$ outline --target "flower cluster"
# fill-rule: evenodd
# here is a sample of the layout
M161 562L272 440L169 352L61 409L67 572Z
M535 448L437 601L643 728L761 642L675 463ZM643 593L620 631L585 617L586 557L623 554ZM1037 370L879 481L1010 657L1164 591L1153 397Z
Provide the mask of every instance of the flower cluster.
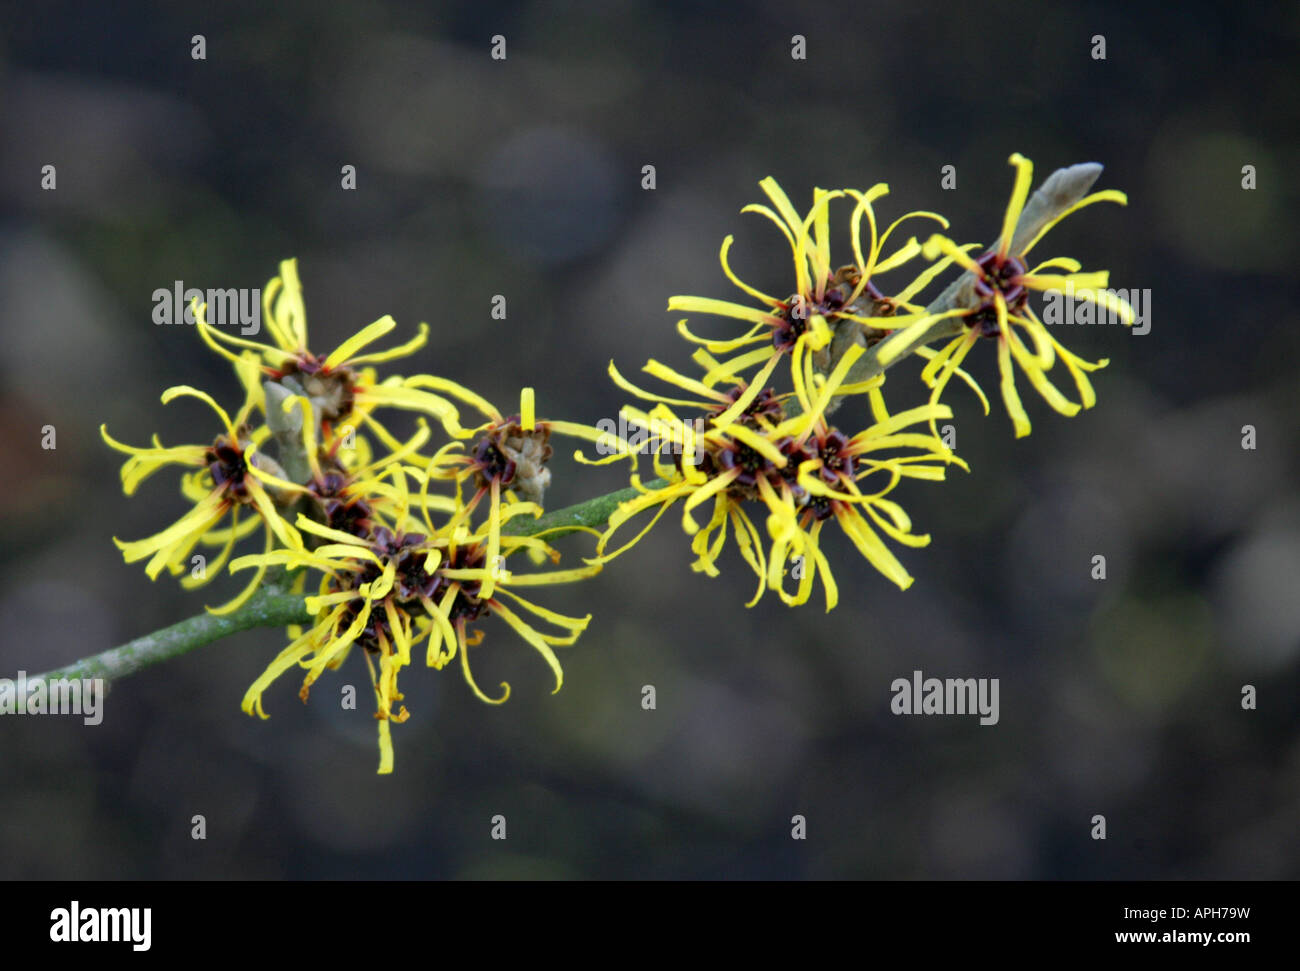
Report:
M624 407L623 419L643 432L656 478L648 482L635 472L631 483L637 493L611 516L592 563L605 563L627 551L672 507L680 503L683 529L691 538L694 569L713 576L730 526L741 556L759 578L753 605L769 587L790 605L805 603L820 576L828 611L836 603L837 589L821 544L823 526L833 520L873 568L905 590L913 580L885 541L924 547L930 537L916 534L906 513L890 495L905 478L942 480L949 466L967 467L939 435L935 422L953 415L940 398L954 374L970 385L988 410L987 397L961 364L980 337L997 339L1002 395L1018 436L1029 434L1030 422L1015 387L1013 361L1052 408L1069 416L1096 403L1086 372L1101 368L1070 353L1048 331L1029 305L1029 291L1068 287L1131 324L1132 308L1106 290L1107 273L1083 273L1072 258L1050 259L1029 270L1025 257L1050 228L1071 212L1097 201L1126 202L1113 190L1083 195L1101 168L1088 165L1060 171L1027 207L1033 166L1020 155L1011 156L1017 175L999 240L983 252L939 234L899 242L900 226L928 220L946 231L949 221L933 211L909 211L879 230L875 204L890 192L883 183L866 190L814 190L811 209L801 214L771 177L759 183L769 202L744 207L774 223L787 242L793 259L794 285L769 293L743 281L730 266L731 235L721 244L720 263L726 278L749 299L743 302L692 296L671 297L668 310L730 318L749 326L739 336L701 337L682 319L677 331L694 346L699 375L686 376L652 359L643 370L692 397L671 396L641 389L609 365L617 385L654 408ZM891 414L884 396L885 368L913 352L926 361L921 377L931 390L928 404ZM838 200L853 203L847 226L852 262L837 266L832 258L831 207ZM916 299L953 264L967 272L927 307ZM1069 401L1046 376L1058 358L1074 379L1082 402ZM846 398L866 398L866 413L857 425L830 418ZM650 518L629 542L616 541L625 524L644 513ZM702 527L691 514L706 504L712 513ZM1034 350L1027 348L1015 328L1027 332ZM950 337L938 350L925 345ZM786 575L799 584L787 592Z
M265 691L291 667L305 670L300 695L358 648L374 689L382 774L393 769L391 725L409 718L397 680L419 650L435 670L457 660L470 690L488 704L507 700L508 683L494 697L478 688L469 652L483 641L485 619L496 615L542 656L560 688L563 674L554 647L573 644L591 619L558 614L523 595L531 588L587 579L637 544L670 509L678 508L697 571L715 577L728 535L758 580L751 607L770 591L789 606L807 603L819 582L829 611L840 597L823 534L837 527L871 567L903 590L914 582L894 548L928 545L894 494L909 479L942 481L953 466L969 470L937 429L954 412L941 398L954 376L971 386L988 412L988 398L962 364L983 337L996 342L1001 395L1018 437L1031 430L1015 381L1017 367L1052 409L1069 417L1096 402L1088 375L1108 362L1087 363L1062 346L1031 307L1031 292L1062 289L1131 324L1133 309L1107 290L1108 276L1061 256L1030 266L1028 254L1058 221L1094 201L1126 202L1114 189L1087 194L1101 166L1062 168L1031 196L1032 164L1013 154L1016 178L997 241L985 248L930 231L924 244L900 231L910 223L949 225L937 212L909 211L881 228L875 209L889 188L814 190L811 209L801 214L773 178L760 182L768 202L744 207L775 225L791 249L794 281L758 288L743 281L730 267L731 235L721 244L720 267L745 301L674 295L668 310L739 320L744 332L703 338L682 318L677 331L692 346L693 376L651 359L642 369L664 389L646 390L609 365L615 385L636 399L620 415L638 433L626 437L574 422L537 419L533 388L521 389L518 411L505 413L458 382L426 374L379 376L374 365L409 357L426 345L429 328L387 351L370 348L397 325L385 315L324 355L311 349L295 260L286 261L264 292L263 316L272 344L254 342L209 325L204 304L193 307L202 342L233 365L245 398L233 417L208 394L185 385L169 388L161 399L197 398L214 411L220 422L196 445L132 447L101 430L106 443L128 456L120 472L127 495L164 466L179 466L188 512L150 538L118 543L127 562L145 561L150 579L167 571L194 588L224 570L254 572L244 590L213 613L238 611L267 583L303 596L308 623L289 628L289 643L248 690L242 708L265 718ZM587 465L629 460L632 498L601 497L540 524L556 435L593 443L604 457L574 456ZM886 400L886 369L911 356L922 358L926 403L893 409ZM577 529L597 534L596 550L580 567L558 568L561 556L542 536ZM848 206L849 263L832 260L832 210ZM415 431L402 441L376 416L390 408L416 412ZM1059 360L1073 381L1079 400L1070 400L1048 376ZM921 296L949 268L961 271L954 283L923 304ZM235 556L237 544L261 531L262 550ZM864 404L856 419L839 407L850 400ZM210 567L197 547L219 549Z
M527 588L574 581L596 574L600 565L516 573L509 565L522 552L532 564L558 563L561 554L538 536L508 533L512 520L540 516L555 433L596 441L602 433L575 423L536 419L533 388L522 389L519 412L505 415L473 391L447 379L423 374L379 378L371 365L412 355L428 341L425 324L414 339L391 349L367 352L367 347L396 327L391 317L380 318L324 356L310 349L296 261L288 260L264 291L263 319L274 344L261 344L225 333L206 320L206 305L194 304L198 333L207 346L231 362L246 394L233 419L210 395L187 386L172 387L161 396L164 404L185 395L206 402L221 420L213 439L195 445L132 447L100 430L108 445L129 455L120 473L128 496L152 473L172 464L186 469L180 489L192 506L177 522L147 539L117 543L128 563L144 559L151 579L168 570L190 588L208 582L224 568L255 571L241 593L211 613L237 611L262 587L268 570L286 570L296 593L306 593L309 573L320 579L305 603L312 624L289 629L290 643L247 691L243 710L266 718L262 695L283 672L303 668L302 699L324 670L338 668L356 647L365 657L376 700L381 774L393 769L390 724L408 718L397 678L417 647L424 649L427 666L439 669L456 659L474 695L495 705L509 697L508 683L494 699L480 690L471 673L469 650L483 640L482 622L496 615L543 656L560 688L563 673L553 647L573 644L591 618L559 615L524 596ZM415 433L401 442L375 415L388 407L419 412ZM259 531L265 536L262 551L231 558L237 542ZM200 546L221 549L213 564L193 553ZM425 452L435 433L447 439L436 451ZM466 406L483 419L462 424Z

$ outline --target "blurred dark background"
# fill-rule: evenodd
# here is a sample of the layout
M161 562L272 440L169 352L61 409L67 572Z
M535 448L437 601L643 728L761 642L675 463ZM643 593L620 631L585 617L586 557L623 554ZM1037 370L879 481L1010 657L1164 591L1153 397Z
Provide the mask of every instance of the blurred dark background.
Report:
M717 580L698 577L674 516L596 580L538 596L549 607L596 616L580 643L562 653L567 683L555 697L543 662L498 620L475 657L479 683L512 682L515 697L499 709L476 702L455 670L403 674L412 719L396 729L397 773L377 778L373 718L337 705L339 685L366 683L359 656L321 681L304 707L290 675L267 694L268 722L240 713L242 693L285 642L277 630L243 633L116 684L97 728L68 717L0 719L0 875L7 877L1294 878L1300 871L1300 497L1297 492L1296 188L1299 8L1294 4L854 4L794 5L378 3L6 4L0 31L0 438L1 676L44 670L192 615L227 587L190 594L122 562L109 537L148 536L185 508L165 474L127 500L98 424L128 441L190 442L201 404L158 404L163 387L188 382L238 405L235 379L189 329L150 322L157 287L263 287L284 257L299 257L314 347L327 349L365 323L391 312L403 337L428 320L432 344L401 368L454 376L507 408L528 382L546 415L590 422L616 415L621 397L603 375L611 357L630 375L649 356L687 367L665 300L678 292L733 298L716 260L727 232L740 275L771 292L790 291L786 245L766 221L739 212L770 173L806 208L813 187L891 185L880 212L941 209L962 241L994 238L1011 183L1010 152L1033 158L1039 180L1060 165L1096 159L1131 205L1093 207L1061 224L1038 251L1112 269L1112 285L1151 290L1151 330L1144 337L1104 326L1059 335L1076 353L1113 362L1095 377L1099 406L1067 421L1026 391L1035 433L1018 443L999 401L990 418L956 385L958 444L973 472L896 493L933 545L899 552L917 582L900 593L842 543L832 543L841 607L744 606L753 582L733 548ZM918 669L931 676L1000 678L1001 721L891 716L890 683ZM554 507L620 486L618 470L581 470L562 453L550 499ZM889 378L904 400L919 383L906 363ZM973 370L996 393L993 355L976 354ZM844 208L836 225L836 261L848 262ZM492 815L508 818L508 840L489 839ZM189 838L193 814L207 816L207 841ZM508 297L507 320L490 319L492 295ZM808 840L790 839L792 815L807 817ZM1242 685L1257 687L1258 711L1241 709ZM940 189L940 168L956 165L957 190ZM1089 838L1093 814L1105 814L1108 839ZM39 188L44 164L57 166L57 190ZM792 34L807 38L807 60L790 58ZM494 34L506 36L507 60L488 56ZM57 427L57 450L40 449L44 424ZM657 711L640 708L645 684L657 687ZM205 35L206 60L191 59L191 35ZM1242 190L1242 165L1256 166L1258 188ZM1093 555L1107 556L1107 579L1091 579ZM657 189L640 188L644 164L656 165ZM358 189L342 191L340 167L351 164Z

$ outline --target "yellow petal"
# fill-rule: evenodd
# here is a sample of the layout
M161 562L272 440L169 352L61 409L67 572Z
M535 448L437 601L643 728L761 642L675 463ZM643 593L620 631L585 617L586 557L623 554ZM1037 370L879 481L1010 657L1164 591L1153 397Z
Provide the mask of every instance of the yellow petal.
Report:
M1032 162L1015 152L1009 159L1010 164L1014 165L1017 170L1012 194L1005 212L998 252L1000 257L1004 258L1008 255L1016 227L1028 196L1033 172Z
M772 307L779 306L780 301L745 283L732 271L728 259L728 252L734 241L733 235L727 235L722 244L720 254L720 262L725 274L734 285L750 296Z
M939 234L933 234L922 247L923 256L929 260L933 260L942 254L966 270L981 276L983 272L978 263L969 256L964 248L958 247L956 243L948 238Z
M528 387L521 390L520 397L521 426L524 431L534 431L535 423L535 394L533 388Z
M1012 419L1016 438L1026 437L1031 431L1031 424L1014 384L1014 370L1011 363L1009 346L1007 340L998 340L998 361L1001 378L1000 384L1002 396L1009 415Z
M1020 255L1024 256L1045 236L1047 232L1063 219L1069 215L1082 208L1097 202L1106 201L1116 202L1121 205L1127 205L1127 196L1122 192L1115 190L1103 190L1084 197L1078 202L1064 210L1043 226L1032 240L1022 248Z
M780 322L771 312L719 299L689 296L674 296L669 299L668 311L682 311L690 313L705 313L734 318L760 324L775 324Z
M468 656L468 645L462 642L460 646L460 652L463 676L476 697L485 703L497 705L504 703L510 696L510 685L506 682L499 683L503 690L502 697L495 699L491 698L481 691L474 680L470 668ZM458 634L464 629L458 628ZM501 611L507 610L502 606Z
M427 323L421 322L418 326L418 332L417 336L402 344L385 351L350 357L346 360L350 366L356 366L362 364L379 363L407 356L425 345L427 341L429 328Z
M189 396L197 398L205 402L219 415L226 429L227 433L232 440L236 439L235 430L228 413L207 393L186 385L171 387L165 390L161 397L162 404L166 404L178 397Z
M391 316L387 315L370 324L338 346L326 359L324 364L327 369L337 368L350 360L353 355L363 347L393 330L397 325Z
M541 635L510 609L498 603L494 608L495 612L522 637L541 654L553 673L556 683L552 693L559 692L563 683L563 671L557 657L551 647Z

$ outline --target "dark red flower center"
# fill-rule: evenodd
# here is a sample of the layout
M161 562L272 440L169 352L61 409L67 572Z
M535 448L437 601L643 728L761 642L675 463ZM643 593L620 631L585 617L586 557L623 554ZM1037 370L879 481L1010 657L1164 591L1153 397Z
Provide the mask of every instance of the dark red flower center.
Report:
M992 337L1000 334L996 304L996 294L1000 293L1006 305L1008 313L1017 313L1023 310L1028 301L1028 290L1022 279L1026 272L1026 266L1019 258L1009 254L1001 258L997 250L993 249L984 254L977 262L981 271L974 284L974 292L982 302L966 316L966 323L982 337Z
M448 612L448 618L454 625L457 621L472 622L488 612L492 601L478 597L480 581L448 579L442 572L449 569L480 569L486 560L483 547L458 547L443 559L431 574L425 570L427 554L426 537L421 534L395 534L384 526L374 528L370 538L370 548L385 562L393 562L395 573L392 599L400 606L423 598L440 605L450 584L459 585ZM380 633L392 645L392 633L385 608L373 604L366 625L358 637L358 643L371 654L381 651ZM336 580L331 585L332 590L355 590L378 579L385 569L381 563L366 562L359 571ZM340 622L345 627L354 621L361 606L360 599L349 603Z
M214 485L224 490L227 498L242 503L250 500L247 479L249 472L243 450L225 436L220 436L206 452L205 460Z
M496 481L503 487L509 486L516 474L516 463L505 455L491 434L478 439L472 454L472 466L476 473L476 481L480 488L485 487Z
M843 312L858 313L856 305L845 307L852 288L846 282L825 288L824 296L818 301L795 294L773 311L779 322L773 328L773 344L776 349L783 352L792 349L800 336L806 332L811 316L829 317Z
M817 441L818 454L823 464L821 471L822 478L829 483L834 482L842 476L852 479L855 471L855 460L853 455L848 452L849 438L840 430L832 430Z
M739 473L733 481L731 488L747 498L756 495L756 488L759 476L766 476L775 471L775 467L769 459L745 443L732 440L716 454L715 461L723 473L739 469Z

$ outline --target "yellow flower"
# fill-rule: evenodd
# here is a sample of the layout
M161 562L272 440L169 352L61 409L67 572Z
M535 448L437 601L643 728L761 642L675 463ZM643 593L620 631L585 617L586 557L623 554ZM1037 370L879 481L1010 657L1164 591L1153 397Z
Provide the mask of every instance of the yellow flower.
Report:
M968 467L931 435L905 431L914 424L952 416L950 409L941 405L922 406L890 416L877 389L872 389L874 423L851 437L828 423L822 414L810 412L787 423L780 431L793 436L783 449L797 469L795 477L785 476L776 485L782 501L767 523L774 540L769 559L768 583L787 604L796 605L807 601L815 575L821 572L829 611L837 600L833 579L819 543L821 527L832 517L863 556L880 573L905 590L914 580L877 534L877 530L899 543L913 548L928 545L930 536L911 533L911 520L899 504L885 497L906 477L943 481L948 463ZM800 556L802 567L798 591L791 596L783 589L784 564L790 556ZM911 454L888 454L904 449L917 449Z
M236 542L251 531L240 519L241 510L250 509L263 523L268 551L275 537L288 547L302 547L300 534L284 520L276 506L281 497L304 490L278 476L278 464L255 450L266 434L250 434L246 421L261 395L254 367L248 358L236 360L246 388L246 400L234 419L206 393L185 385L167 389L161 397L164 405L179 397L194 397L206 403L217 413L225 429L211 444L164 447L155 436L153 447L138 448L117 442L101 424L101 436L109 446L130 456L120 470L125 494L132 495L141 482L163 467L174 465L194 470L182 479L182 492L195 506L173 525L150 537L129 543L113 538L128 563L148 558L146 573L154 580L164 568L174 575L181 573L192 550L201 540L223 546L216 562L182 582L187 588L202 585L216 575L229 557ZM212 613L229 613L242 605L255 590L262 577L260 573L238 596ZM225 530L215 529L230 515L230 524Z
M1070 417L1095 404L1096 396L1086 373L1106 366L1107 360L1091 363L1077 357L1059 343L1029 305L1029 291L1072 290L1077 298L1091 301L1128 325L1134 321L1132 306L1107 291L1109 272L1081 272L1079 261L1059 256L1029 269L1026 257L1051 227L1071 213L1094 202L1109 201L1126 204L1126 195L1113 189L1091 193L1057 215L1012 253L1016 232L1032 180L1033 163L1016 153L1008 161L1018 169L1015 184L1005 215L1000 240L976 260L942 234L932 236L923 249L928 260L943 256L971 273L971 303L930 319L957 315L962 318L963 332L929 357L921 376L932 389L931 402L937 401L951 377L980 338L997 339L1001 394L1018 438L1029 434L1032 427L1015 385L1013 361L1047 403L1059 413ZM924 325L894 336L879 352L884 364L913 348L923 332ZM1046 376L1058 357L1065 365L1077 388L1080 403L1068 400ZM1015 328L1024 329L1034 348L1028 348Z
M725 368L738 373L755 364L764 364L753 383L764 384L781 354L803 350L817 354L820 369L829 370L826 348L847 327L847 337L856 337L861 329L891 330L908 325L913 317L893 317L900 298L887 296L875 285L874 276L893 270L920 254L921 247L913 237L887 257L881 257L886 243L900 224L912 218L934 219L946 228L948 221L934 212L909 212L878 233L873 202L890 191L883 182L866 191L815 189L813 205L807 216L800 216L776 181L769 177L759 182L774 207L758 204L746 206L741 212L756 212L774 223L789 243L794 261L795 291L783 299L748 285L733 272L727 257L734 238L728 235L721 246L720 262L725 275L739 289L765 306L759 308L729 301L691 296L675 296L669 299L668 310L725 316L752 324L749 332L732 340L711 340L695 336L681 320L677 329L687 340L704 345L710 353L723 354L754 344L764 344L723 363ZM829 203L846 196L857 200L850 223L854 263L833 269L830 252ZM871 239L864 253L860 223L866 216ZM905 299L913 290L902 291Z
M484 498L488 498L487 544L485 554L489 563L499 562L502 551L503 496L513 502L517 491L525 499L529 508L541 515L541 501L552 476L546 464L554 452L549 440L553 432L593 442L607 442L611 436L597 428L562 420L536 420L534 388L521 389L519 412L506 416L489 402L462 385L441 378L419 376L420 384L450 395L478 409L488 420L476 428L461 431L460 437L474 440L469 453L464 452L464 442L454 441L440 449L427 464L425 492L431 480L455 481L458 498L464 483L472 480L474 492L448 524L452 530L467 522ZM490 598L496 581L490 570L484 581L481 595ZM524 504L516 504L516 513Z
M397 327L392 317L386 315L363 328L326 355L314 354L308 347L305 308L295 258L281 261L281 275L270 280L263 292L263 321L275 344L267 345L223 332L206 321L206 304L195 303L194 314L200 336L211 349L234 362L239 359L222 344L253 350L264 362L263 372L271 379L303 392L318 407L324 427L355 417L374 425L368 413L377 406L419 410L436 416L451 435L460 432L456 409L446 400L421 389L418 381L394 376L378 383L373 369L360 366L406 357L427 344L428 326L421 322L417 337L385 351L361 353L364 348Z
M596 574L600 565L546 573L514 574L503 567L506 558L518 549L538 548L555 557L559 555L538 538L504 537L504 553L496 563L488 558L485 539L454 526L433 530L428 511L454 512L458 504L449 498L442 502L421 501L428 533L397 531L373 523L364 536L331 528L300 516L297 527L325 543L310 550L299 548L240 558L230 565L232 570L281 564L292 570L307 567L323 572L318 594L306 599L307 610L318 618L309 630L300 632L250 687L242 704L246 713L267 717L261 701L266 688L294 665L307 669L299 696L305 701L311 686L325 669L337 669L355 644L364 649L377 702L381 775L393 771L390 722L402 723L410 716L406 706L393 710L403 697L396 684L399 671L410 664L412 649L427 638L426 664L439 670L459 654L464 678L479 699L497 705L510 696L507 683L500 698L487 697L473 680L467 649L482 642L482 631L468 629L489 615L497 614L541 654L556 676L556 692L562 684L562 670L552 646L573 644L591 617L571 618L546 609L515 593L513 588L569 582ZM415 499L406 489L404 468L388 467L400 511ZM508 605L503 598L564 631L561 635L542 633ZM506 509L506 518L529 511L522 502ZM396 518L409 526L414 521L404 511ZM483 591L490 578L495 588L490 595ZM378 673L371 658L378 658Z
M339 667L355 643L362 644L377 702L376 717L379 725L380 773L392 772L393 756L389 722L404 722L410 715L404 706L394 713L393 706L403 698L396 684L399 670L410 663L411 644L428 633L428 624L421 633L413 617L397 603L394 593L397 566L406 550L406 537L395 536L380 526L372 543L301 517L297 525L306 532L334 541L309 551L301 548L242 557L231 563L232 570L281 564L291 570L306 566L323 572L319 594L306 598L307 609L317 620L308 630L299 633L249 688L242 705L244 712L266 718L261 696L273 681L296 664L307 669L299 695L305 703L311 686L325 670ZM372 655L379 658L379 673L374 670Z
M713 386L714 380L696 381L652 361L645 370L711 404L705 428L679 418L668 405L700 406L696 402L654 394L634 386L610 367L617 384L639 397L659 402L649 414L628 406L621 411L627 421L652 431L651 442L668 445L675 461L668 463L656 450L652 462L663 482L644 485L634 473L631 483L641 494L621 504L610 517L593 562L608 562L636 544L673 505L682 501L683 529L692 537L693 569L714 577L730 525L742 557L758 577L758 587L748 606L755 605L769 586L790 606L807 602L814 578L821 575L829 611L837 601L835 581L818 541L824 521L833 516L872 565L904 589L912 580L876 534L867 518L890 537L908 545L924 545L929 538L912 535L905 512L885 496L904 477L943 479L945 463L963 464L932 436L901 431L915 422L952 415L946 406L929 405L890 417L879 390L884 378L876 378L867 389L877 421L852 439L825 423L823 415L827 401L836 393L864 348L851 346L811 400L805 393L812 380L796 391L802 413L787 419L782 401L770 388L760 394L740 378L728 377L737 386L728 394ZM612 552L605 552L611 540L629 520L653 509L655 514L633 539ZM800 585L795 595L787 594L781 585L787 562L797 555ZM763 507L772 544L769 551L749 511L756 505ZM714 507L708 523L701 529L690 513L712 498ZM881 457L877 452L902 448L922 449L917 455ZM869 476L890 481L864 493L858 483ZM702 354L713 380L726 372ZM750 402L737 415L734 402Z
M532 602L514 591L520 588L574 582L597 574L601 564L548 572L518 573L504 568L508 557L518 549L539 549L556 558L559 554L535 537L503 536L503 554L494 561L488 554L488 546L481 536L437 541L445 548L445 558L420 600L435 623L428 647L428 665L440 669L460 654L464 678L479 699L497 705L509 698L509 684L502 682L502 697L491 699L478 688L470 672L467 648L482 643L483 631L467 629L482 618L494 614L499 616L544 658L556 678L554 693L562 687L564 673L551 646L572 645L587 626L592 615L576 618L563 615ZM509 606L501 597L566 633L556 635L537 630L534 625Z

